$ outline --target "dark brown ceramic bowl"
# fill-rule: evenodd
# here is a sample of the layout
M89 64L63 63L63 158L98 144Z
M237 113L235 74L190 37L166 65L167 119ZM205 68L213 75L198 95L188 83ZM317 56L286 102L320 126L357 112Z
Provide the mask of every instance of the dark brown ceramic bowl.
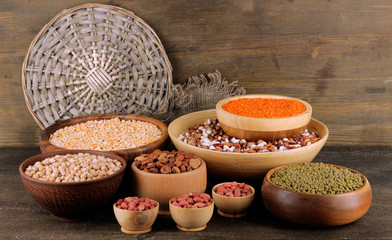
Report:
M162 136L157 140L148 144L138 147L134 148L117 150L111 151L101 151L104 152L113 153L118 155L125 159L130 164L136 156L138 156L144 153L150 153L156 149L161 149L164 145L168 138L168 134L167 125L160 121L156 119L145 116L132 114L106 114L100 114L83 116L69 119L58 122L50 126L43 130L40 136L39 140L41 152L44 153L60 150L68 150L54 145L49 142L50 135L57 131L59 129L69 126L85 122L92 120L99 120L117 118L121 120L137 120L152 123L156 125L160 128L162 132Z
M368 210L371 204L372 198L372 193L370 185L366 177L357 171L345 167L328 164L340 168L345 168L362 176L365 185L359 189L351 192L340 194L311 194L291 191L280 187L274 184L270 179L273 173L279 169L288 165L286 165L274 168L269 171L265 177L261 188L262 196L265 205L268 210L279 218L304 225L327 227L344 225L355 221L362 217Z
M89 151L66 150L36 155L26 160L20 165L19 170L24 186L34 200L40 205L54 215L56 219L66 221L72 221L77 220L95 211L99 210L102 205L110 200L117 191L123 179L126 167L126 161L119 156L114 154L94 151ZM34 163L56 155L70 154L81 153L87 153L97 155L102 155L106 157L119 160L123 166L116 172L111 175L97 179L80 182L59 183L40 180L35 179L28 176L24 173L26 168Z

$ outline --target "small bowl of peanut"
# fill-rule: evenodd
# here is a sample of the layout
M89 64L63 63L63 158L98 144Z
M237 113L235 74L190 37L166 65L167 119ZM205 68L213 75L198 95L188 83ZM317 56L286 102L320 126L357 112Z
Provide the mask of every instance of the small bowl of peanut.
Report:
M152 230L152 226L155 221L157 217L159 208L159 204L157 201L147 198L130 197L126 197L126 198L118 200L113 206L114 213L118 222L121 226L121 231L128 234L138 234L150 232Z
M120 114L108 113L106 114L99 114L83 116L72 118L58 122L48 127L42 131L39 139L41 152L45 153L60 150L90 150L114 153L120 156L131 163L135 157L143 153L148 153L163 147L168 138L167 125L156 119L146 116L131 114Z
M81 219L96 211L111 199L118 190L123 179L126 167L126 161L119 156L114 154L94 151L83 151L66 150L36 155L26 160L20 165L19 170L24 186L33 199L41 206L50 212L57 220L66 221L76 221Z
M193 192L189 194L185 195L178 196L171 199L169 203L170 208L170 212L172 219L177 223L177 228L183 231L200 231L205 229L213 214L214 210L214 201L209 194Z
M212 196L218 209L218 213L222 216L232 218L237 218L245 216L247 213L247 209L249 208L253 201L255 193L255 189L251 186L244 183L239 183L234 181L232 182L226 182L215 185L212 189Z
M132 173L132 181L134 194L141 197L147 197L158 201L160 205L159 214L169 214L169 207L168 202L172 197L185 194L192 192L196 192L201 193L205 191L207 184L207 176L206 165L204 161L193 153L187 153L183 151L163 151L158 149L149 154L143 154L135 158L135 159L131 167Z

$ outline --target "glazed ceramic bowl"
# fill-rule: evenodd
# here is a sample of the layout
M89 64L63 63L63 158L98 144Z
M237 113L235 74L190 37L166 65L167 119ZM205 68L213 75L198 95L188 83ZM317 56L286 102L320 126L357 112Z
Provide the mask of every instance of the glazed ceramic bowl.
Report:
M281 139L285 137L294 137L301 133L306 129L309 122L311 120L312 108L310 104L302 100L295 98L277 95L256 94L252 95L245 95L230 97L219 101L216 105L216 114L222 129L229 135L237 138L249 140L256 140L260 139L267 140L272 140ZM259 118L242 116L234 114L224 110L222 106L231 101L243 98L265 98L280 99L295 100L300 102L305 105L306 109L304 112L294 116L275 118Z
M344 225L355 221L363 216L368 210L371 204L372 198L372 193L370 185L366 177L362 174L355 170L347 168L348 169L353 172L360 174L365 184L359 189L351 192L340 194L311 194L291 191L280 187L274 184L271 180L272 173L286 166L280 166L269 171L265 177L261 189L263 201L267 209L273 214L282 219L293 222L306 225L327 227ZM329 164L339 168L346 168L341 166Z
M183 231L200 231L205 229L213 214L214 210L214 200L212 200L212 204L203 208L183 208L175 206L171 203L172 199L179 197L183 197L189 194L174 197L169 201L170 215L177 225L177 229L178 228Z
M92 120L105 120L114 118L118 118L121 120L137 120L152 123L158 126L158 127L162 132L162 136L155 141L145 145L134 148L125 149L110 151L105 152L117 154L126 160L130 164L136 156L140 155L144 153L149 153L155 150L163 147L168 138L167 126L162 122L156 119L140 115L128 114L107 114L100 114L77 117L61 121L54 124L50 126L43 130L40 136L39 140L41 152L44 153L60 150L67 150L57 146L49 142L50 136L59 129L77 124L86 122Z
M324 145L328 137L328 128L322 123L315 119L311 119L308 128L309 132L314 131L319 134L320 140L310 145L295 149L283 151L258 153L244 153L222 152L199 148L186 143L178 139L178 136L186 131L190 127L204 122L208 119L216 119L216 111L213 109L191 113L178 118L171 123L168 128L169 135L173 143L178 150L194 153L206 162L209 173L227 180L240 178L245 179L261 179L271 169L278 166L287 164L311 162Z
M116 218L118 222L121 226L121 231L125 233L132 234L138 234L150 232L152 230L152 226L156 219L158 214L159 208L159 204L154 208L142 211L132 211L124 209L116 208L116 202L113 206L114 213Z
M232 182L224 182L226 183L221 183L216 185L212 188L212 197L218 210L218 213L222 216L232 218L237 218L245 216L247 213L247 209L249 208L253 201L255 194L255 189L251 186L249 185L251 189L251 194L246 196L240 197L233 197L223 196L219 194L216 193L216 188L221 185L227 183L229 184Z
M126 161L118 155L103 152L89 151L65 150L37 155L26 160L20 165L19 170L24 186L33 199L40 205L54 215L56 219L66 221L74 221L89 215L91 213L100 209L106 202L110 201L118 189L123 179L126 167ZM56 155L76 154L78 153L87 153L95 155L100 155L121 161L122 167L117 171L111 175L97 179L78 182L52 182L35 179L26 175L25 172L26 168L34 163Z
M160 214L169 214L169 206L168 201L175 196L187 194L194 192L202 193L205 191L207 184L207 176L206 165L203 160L200 167L189 172L168 174L151 173L143 171L137 168L134 162L131 167L132 171L132 182L134 193L134 195L141 197L146 197L157 200L160 205Z

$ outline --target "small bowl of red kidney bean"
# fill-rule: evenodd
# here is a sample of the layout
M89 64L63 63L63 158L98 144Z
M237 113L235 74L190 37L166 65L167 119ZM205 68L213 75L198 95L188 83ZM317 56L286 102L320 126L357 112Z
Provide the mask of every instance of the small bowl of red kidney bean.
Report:
M169 202L169 207L171 216L176 223L178 228L183 231L200 231L205 229L207 225L213 214L214 206L214 201L209 194L205 193L201 193L193 192L193 193L172 198Z
M157 201L146 198L131 197L127 197L119 200L113 205L114 212L118 222L121 226L121 231L125 233L132 234L137 234L144 233L148 232L152 230L152 226L155 221L158 214L159 208L159 204Z
M243 183L234 182L227 182L218 184L213 187L212 192L212 196L214 200L215 204L218 209L218 212L221 216L233 218L243 217L247 214L247 210L251 204L254 198L255 192L254 188L250 185Z

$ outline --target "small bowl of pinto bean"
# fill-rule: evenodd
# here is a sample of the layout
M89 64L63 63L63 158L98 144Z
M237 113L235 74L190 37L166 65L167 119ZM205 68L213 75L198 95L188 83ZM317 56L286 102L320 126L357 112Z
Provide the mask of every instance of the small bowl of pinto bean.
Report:
M170 208L170 212L172 219L177 223L177 228L183 231L200 231L205 229L213 214L214 208L214 201L209 194L193 192L189 194L185 195L178 196L170 199L169 204Z
M114 211L116 218L118 222L121 226L121 231L125 233L132 234L138 234L150 232L152 230L152 226L155 221L158 214L159 207L159 203L157 201L147 198L130 197L126 197L126 198L118 200L113 206Z
M212 189L212 196L218 209L218 213L222 216L232 218L237 218L245 216L247 214L247 210L252 203L255 195L255 191L253 187L249 185L244 183L239 183L234 181L232 182L228 182L222 183L215 185Z
M36 155L26 160L20 165L19 170L24 186L33 199L40 205L51 213L57 220L66 221L76 221L82 218L88 217L91 213L95 212L111 199L118 190L123 179L126 167L126 161L119 156L114 154L94 151L81 151L66 150Z
M135 158L131 167L132 173L132 182L135 196L146 197L157 200L160 205L159 214L169 214L169 208L168 201L175 196L187 194L191 192L197 192L201 193L205 191L207 184L207 176L206 165L204 161L193 153L187 153L183 151L163 151L158 149L149 154L143 154Z
M121 114L107 113L105 114L98 114L76 117L54 123L42 131L39 139L41 152L43 153L61 150L90 150L114 153L122 157L130 164L136 156L145 153L149 153L156 149L162 148L168 139L167 125L156 119L146 116L131 114Z

